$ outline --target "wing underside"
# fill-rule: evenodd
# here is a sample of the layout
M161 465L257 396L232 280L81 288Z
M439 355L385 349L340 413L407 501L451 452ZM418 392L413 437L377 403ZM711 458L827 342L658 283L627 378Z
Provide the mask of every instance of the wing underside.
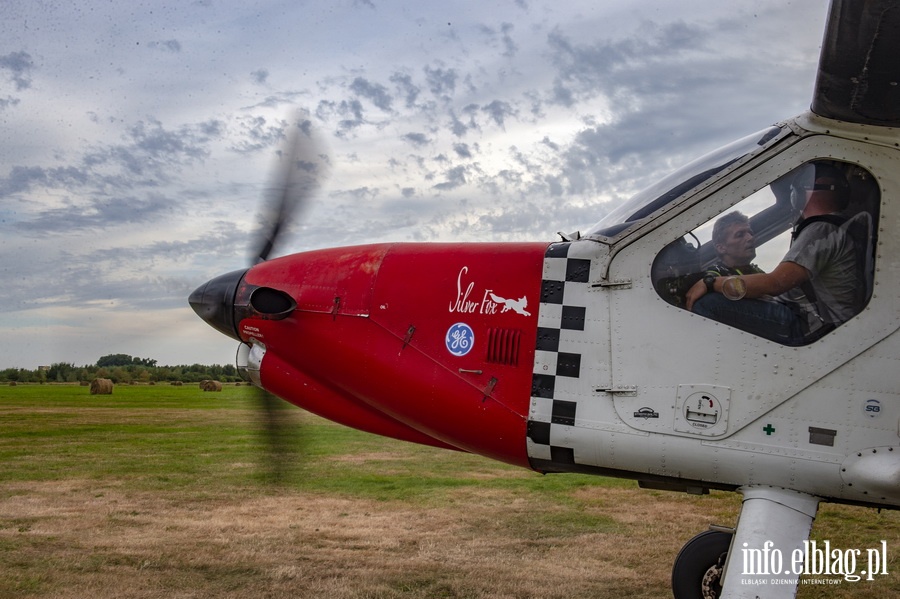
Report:
M823 117L855 123L880 126L900 126L900 3L896 0L833 0L826 28L813 100L811 107L813 112Z

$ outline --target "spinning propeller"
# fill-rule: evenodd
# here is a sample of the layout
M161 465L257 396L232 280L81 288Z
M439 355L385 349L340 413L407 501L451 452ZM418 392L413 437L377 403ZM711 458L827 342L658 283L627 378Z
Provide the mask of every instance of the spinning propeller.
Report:
M327 157L319 151L320 144L314 139L310 121L299 115L287 129L285 148L279 152L280 159L274 177L276 185L270 189L263 203L259 227L250 243L250 266L266 261L277 246L280 238L310 201L327 169ZM250 379L255 387L262 429L269 449L269 478L276 482L283 479L293 446L288 437L289 431L281 405L281 400L268 392L261 386L258 375L252 368L241 368L241 364L251 360L254 349L243 342L238 350L238 363L244 377ZM220 332L239 340L234 312L235 295L248 267L215 278L196 289L189 297L189 303L197 314ZM271 290L259 289L263 293Z
M280 162L274 178L278 185L274 187L264 204L261 216L261 225L251 246L251 263L255 264L267 260L275 247L281 234L306 206L317 189L320 181L327 173L327 157L319 151L320 143L314 138L310 121L299 116L288 132L284 150L279 152Z

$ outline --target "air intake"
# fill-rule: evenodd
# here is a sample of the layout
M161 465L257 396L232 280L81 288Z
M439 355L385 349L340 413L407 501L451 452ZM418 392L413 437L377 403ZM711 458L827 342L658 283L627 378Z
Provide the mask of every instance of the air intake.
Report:
M486 361L491 363L495 363L512 366L518 366L519 349L521 334L521 330L500 328L490 328L488 332L487 354Z

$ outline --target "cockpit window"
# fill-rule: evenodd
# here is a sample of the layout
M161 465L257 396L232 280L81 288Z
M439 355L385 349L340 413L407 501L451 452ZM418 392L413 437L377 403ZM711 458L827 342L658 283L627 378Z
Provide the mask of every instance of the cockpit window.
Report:
M650 275L658 295L671 304L768 339L792 346L811 344L859 313L871 298L874 274L874 259L880 191L872 174L858 165L825 159L804 163L715 218L668 244L655 258Z
M696 188L733 163L763 147L778 136L782 129L778 127L770 127L729 144L688 164L635 195L630 200L614 209L587 232L586 237L603 238L611 238L640 223L650 215L669 204L689 191Z

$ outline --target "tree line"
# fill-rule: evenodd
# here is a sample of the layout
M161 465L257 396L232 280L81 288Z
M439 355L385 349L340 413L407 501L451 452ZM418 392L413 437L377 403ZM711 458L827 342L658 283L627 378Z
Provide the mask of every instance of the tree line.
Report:
M35 383L75 383L88 382L96 378L109 378L116 384L177 382L178 381L190 383L206 380L216 380L222 382L234 382L242 380L235 365L198 365L158 366L156 360L133 357L125 354L113 354L101 357L94 365L76 366L70 363L56 363L33 370L12 368L0 370L0 382Z

